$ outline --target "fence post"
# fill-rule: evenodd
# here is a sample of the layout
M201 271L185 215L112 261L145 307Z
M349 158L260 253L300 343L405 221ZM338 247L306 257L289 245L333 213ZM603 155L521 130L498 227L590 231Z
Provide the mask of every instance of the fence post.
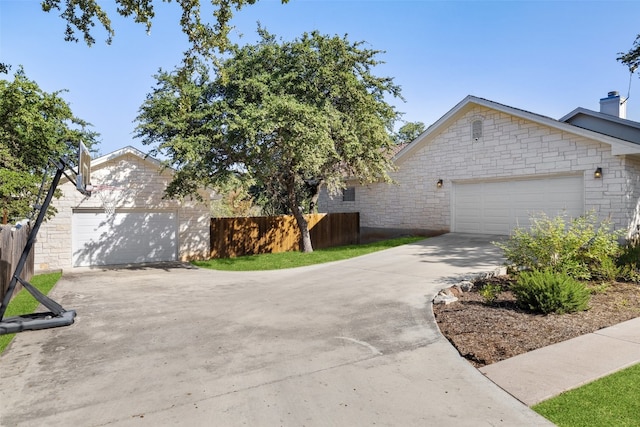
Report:
M10 226L0 226L0 301L4 298L10 283L12 276L26 244L30 230L30 226L25 226L18 228ZM32 250L20 277L24 280L29 281L33 275L34 269L34 254ZM21 285L15 288L14 295L21 289Z

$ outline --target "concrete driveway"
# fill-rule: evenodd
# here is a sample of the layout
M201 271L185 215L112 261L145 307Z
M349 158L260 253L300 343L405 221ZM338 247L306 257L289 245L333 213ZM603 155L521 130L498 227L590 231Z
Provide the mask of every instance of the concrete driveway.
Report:
M480 426L551 425L492 383L457 354L456 350L438 332L429 303L439 289L473 273L488 272L501 264L500 254L487 236L448 234L413 244L341 262L281 271L240 273L210 271L175 265L132 269L79 271L65 274L52 295L67 309L77 309L76 323L69 327L21 333L0 359L0 424L4 426L84 426L177 425L200 426Z

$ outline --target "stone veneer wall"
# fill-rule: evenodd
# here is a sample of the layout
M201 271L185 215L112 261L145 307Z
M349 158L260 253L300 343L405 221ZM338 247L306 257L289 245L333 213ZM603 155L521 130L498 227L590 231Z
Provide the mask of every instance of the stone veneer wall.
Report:
M620 197L624 198L626 205L623 211L625 216L625 220L628 225L628 237L635 235L640 233L640 159L626 155L625 162L626 168L624 177L624 182L623 187L620 192Z
M638 223L638 205L640 161L623 156L614 157L608 145L554 129L481 106L474 106L439 133L431 136L411 153L397 162L398 170L390 174L396 184L377 183L365 186L356 186L356 202L343 202L341 195L331 197L324 191L319 204L321 212L360 212L361 227L437 230L449 231L451 224L451 194L453 183L499 180L513 177L528 178L573 174L584 174L585 209L595 211L601 219L610 217L618 228L628 228L631 221ZM478 119L483 121L483 136L477 141L471 141L471 123ZM603 179L594 179L595 167L602 167L604 174ZM438 190L435 182L443 178L444 186Z
M162 196L171 176L169 170L160 171L159 166L134 154L129 153L108 161L92 171L92 185L104 184L132 188L129 195L116 206L129 211L169 211L177 213L179 232L178 254L180 260L202 259L208 257L210 242L209 238L210 214L208 204L187 200L164 200ZM100 198L95 194L87 198L77 191L72 183L64 179L59 187L64 195L59 199L54 199L52 204L58 211L54 218L44 223L41 227L35 247L35 271L41 271L72 268L72 212L77 209L103 209Z

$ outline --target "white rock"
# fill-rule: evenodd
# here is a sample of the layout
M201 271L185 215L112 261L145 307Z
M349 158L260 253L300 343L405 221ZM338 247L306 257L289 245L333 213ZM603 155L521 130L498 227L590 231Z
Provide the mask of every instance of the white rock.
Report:
M469 281L463 281L464 282L460 282L458 285L463 292L470 292L473 288L474 286L473 282Z
M433 303L436 304L443 304L447 305L452 303L458 301L458 298L454 296L440 293L434 298Z

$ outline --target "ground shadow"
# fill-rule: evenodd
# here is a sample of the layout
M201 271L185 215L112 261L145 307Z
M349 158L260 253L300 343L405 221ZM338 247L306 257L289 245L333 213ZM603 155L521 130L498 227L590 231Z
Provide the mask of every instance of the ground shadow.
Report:
M471 265L493 265L498 267L504 264L505 260L501 249L496 246L494 242L504 241L508 236L496 235L487 235L460 233L449 233L447 234L427 239L413 244L425 248L416 255L425 258L420 262L439 264L443 263L449 265L457 267L463 267Z
M103 212L93 212L74 215L74 230L83 227L90 227L92 231L88 240L76 243L78 247L73 248L74 265L81 267L91 265L96 266L145 263L151 259L161 261L172 261L177 259L178 248L177 229L177 217L176 213L154 212L120 212L110 215Z

